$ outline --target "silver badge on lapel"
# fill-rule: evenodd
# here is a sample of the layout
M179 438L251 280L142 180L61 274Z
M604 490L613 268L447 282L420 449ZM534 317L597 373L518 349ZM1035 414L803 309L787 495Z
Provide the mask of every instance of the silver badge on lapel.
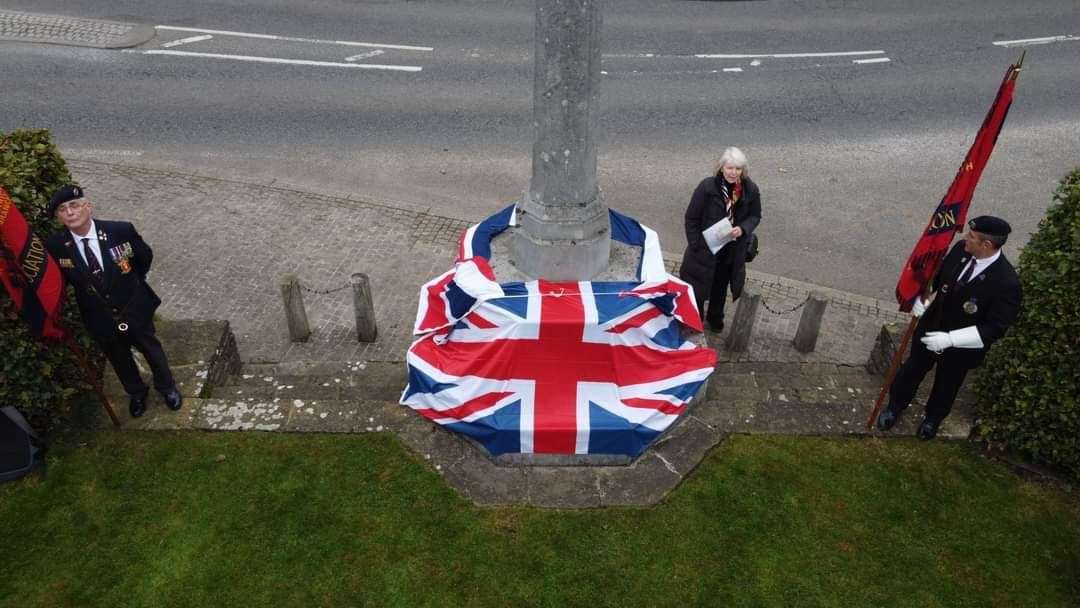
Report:
M974 314L978 311L978 307L974 299L965 302L962 306L963 311L968 314Z

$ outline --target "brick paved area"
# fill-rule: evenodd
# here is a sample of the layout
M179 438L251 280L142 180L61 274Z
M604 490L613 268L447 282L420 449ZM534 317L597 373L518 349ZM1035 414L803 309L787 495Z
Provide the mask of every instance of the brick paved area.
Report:
M151 281L165 302L160 314L176 318L227 319L232 325L245 362L401 361L410 342L419 285L450 268L459 236L467 222L416 211L397 209L350 198L314 194L282 188L76 159L68 164L95 204L97 217L133 220L156 253ZM761 293L771 309L784 311L804 300L812 288L830 298L816 352L800 354L790 345L801 311L780 316L761 309L749 352L736 354L721 352L721 360L864 364L882 323L900 318L891 304L751 270L748 287ZM279 280L284 273L296 273L307 287L322 291L344 287L353 272L367 272L372 282L379 334L378 342L364 345L356 341L350 289L327 294L304 294L313 334L307 343L290 344L279 294ZM672 269L680 256L673 253L665 256ZM717 345L724 336L709 335L710 342ZM668 243L669 252L682 245Z
M101 48L123 48L135 46L151 39L154 35L153 27L146 25L105 20L80 18L0 10L0 40L48 43Z
M749 271L747 291L761 294L763 302L754 325L754 333L748 351L741 353L726 352L722 347L722 340L727 338L728 327L721 336L709 335L710 343L716 345L722 361L763 361L829 363L853 365L865 363L883 324L895 321L906 321L909 317L898 312L894 304L762 273ZM792 309L802 304L812 291L822 294L828 301L819 336L814 352L804 354L797 351L792 344L803 308ZM729 301L725 307L729 323L736 307Z

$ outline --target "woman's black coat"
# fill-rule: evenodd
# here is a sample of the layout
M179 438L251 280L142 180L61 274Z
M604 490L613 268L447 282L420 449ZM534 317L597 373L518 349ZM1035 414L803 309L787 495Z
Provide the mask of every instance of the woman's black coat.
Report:
M699 302L708 299L718 258L709 249L702 234L703 230L728 216L718 182L723 177L710 177L703 180L695 190L685 214L684 223L688 244L684 254L679 274L680 278L692 285ZM761 221L761 206L759 189L749 177L742 177L742 196L735 206L733 224L742 228L743 235L720 251L721 259L730 261L732 267L730 287L733 300L741 295L745 282L745 261L748 239Z

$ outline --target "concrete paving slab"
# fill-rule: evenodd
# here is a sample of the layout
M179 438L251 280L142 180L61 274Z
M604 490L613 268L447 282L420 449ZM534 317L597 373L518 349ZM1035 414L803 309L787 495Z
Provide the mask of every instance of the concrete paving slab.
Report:
M376 400L343 400L343 403L355 403L358 413L358 417L356 421L355 432L380 432L384 429L396 432L400 432L415 425L426 426L434 426L427 421L422 419L410 410L399 405L395 402Z
M355 403L332 400L308 399L294 399L289 402L289 412L286 420L280 430L288 432L343 433L351 433L362 432L357 430L359 420L361 415L357 408Z
M520 467L499 467L475 450L466 450L461 459L446 467L436 463L436 470L441 473L450 485L479 505L490 506L526 504L529 499L528 469Z
M535 467L525 469L529 487L527 503L538 507L571 509L600 507L601 501L598 467Z
M680 421L677 426L669 432L657 443L652 446L650 450L673 470L683 477L697 466L711 448L722 440L723 434L715 428L704 423L700 418L689 417Z
M282 402L250 401L222 399L204 399L201 408L196 409L192 421L192 428L204 430L231 431L241 430L246 431L283 431L290 412L291 405Z
M128 430L142 430L151 431L174 430L189 430L196 427L196 422L205 403L204 399L185 397L182 409L178 411L172 411L165 407L163 403L158 405L148 405L146 413L138 419L132 419L128 414L128 409L126 405L121 409L117 408L117 413L124 422L123 429Z
M656 504L661 500L681 482L682 476L654 454L648 452L630 467L605 467L597 470L597 477L599 486L600 502L602 506L636 506Z

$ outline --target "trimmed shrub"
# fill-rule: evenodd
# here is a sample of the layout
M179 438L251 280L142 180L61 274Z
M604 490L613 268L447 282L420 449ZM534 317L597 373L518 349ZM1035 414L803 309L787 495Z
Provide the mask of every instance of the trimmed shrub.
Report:
M1054 196L1054 202L1019 258L1018 271L1023 291L1022 311L1019 320L991 350L975 385L980 419L978 431L982 438L1016 451L1036 461L1059 466L1080 477L1080 169L1076 169L1063 180Z
M0 405L15 405L38 430L46 430L64 417L76 393L85 387L73 356L62 343L38 341L30 332L6 291L0 286ZM51 142L48 130L18 130L10 133L0 133L0 184L7 192L32 229L42 238L58 228L45 211L52 193L65 183L71 183L71 176L61 155ZM78 341L85 347L91 344L83 328L70 290L64 304L65 326L74 331Z

